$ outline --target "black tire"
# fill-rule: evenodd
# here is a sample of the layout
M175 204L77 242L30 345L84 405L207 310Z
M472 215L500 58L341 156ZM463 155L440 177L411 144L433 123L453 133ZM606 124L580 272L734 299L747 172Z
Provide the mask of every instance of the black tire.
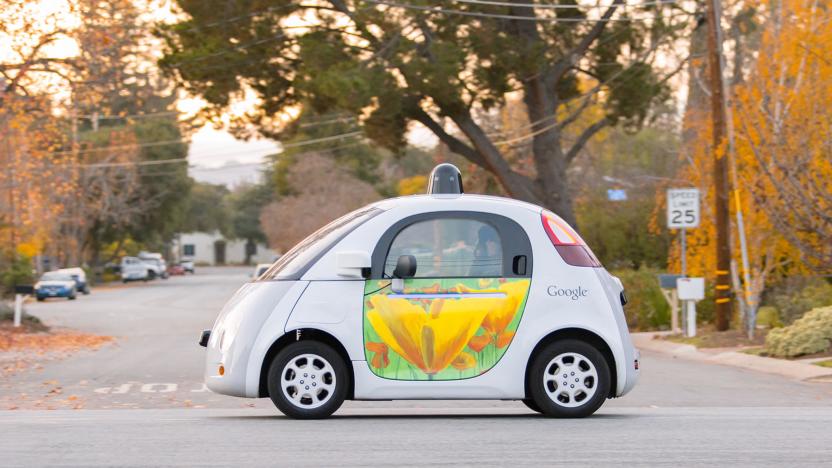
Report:
M69 296L68 295L68 300L74 300L76 299L76 295L74 294Z
M542 412L539 406L532 399L528 398L521 400L523 404L533 411L537 412L538 413L542 413Z
M125 285L126 283L127 285L128 281L127 279L123 279L122 281Z
M550 344L537 354L532 363L529 371L527 384L531 398L544 415L551 417L566 418L581 418L591 415L603 404L609 393L611 382L611 373L606 360L600 351L593 346L585 342L572 339L568 339ZM583 401L580 394L573 398L567 395L562 398L566 400L563 404L552 399L549 395L546 385L550 385L549 390L556 391L561 385L552 381L544 385L544 373L551 375L558 365L550 365L555 358L566 353L574 353L581 356L595 368L597 379L589 377L583 383L595 391L589 396L583 392ZM589 364L585 362L576 362L573 357L572 362L579 366ZM565 406L565 404L576 404L576 406ZM572 379L571 375L566 379Z
M348 368L340 354L326 344L310 340L292 343L279 352L270 365L268 376L268 384L269 396L277 408L288 417L296 419L320 419L329 417L341 406L347 395L351 377ZM290 371L286 368L290 361L305 354L310 354L319 356L328 362L334 372L334 384L334 388L328 398L321 406L304 408L290 400L281 388L281 384L284 370ZM316 402L303 396L300 402L307 401L310 405ZM323 362L319 361L312 364L314 370ZM324 378L329 373L320 375L319 379Z
M46 300L45 299L44 297L38 297L36 298L38 302L42 302Z
M90 286L85 286L85 288L83 290L83 294L85 295L89 295L91 291L89 287Z

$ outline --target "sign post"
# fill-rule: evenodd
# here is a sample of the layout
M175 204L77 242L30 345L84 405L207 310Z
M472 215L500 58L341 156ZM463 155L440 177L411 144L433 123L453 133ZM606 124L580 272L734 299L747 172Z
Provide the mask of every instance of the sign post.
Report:
M692 337L696 336L696 310L695 305L697 301L704 299L704 278L679 278L676 280L678 297L684 305L685 327L685 336Z
M21 326L23 308L24 296L34 294L34 287L30 285L15 285L15 296L14 309L13 326L17 328Z
M699 226L700 222L700 196L699 189L695 188L685 188L683 189L668 189L667 194L667 225L669 229L679 229L680 233L680 276L684 279L687 275L687 244L686 233L687 229L695 228ZM675 333L678 322L677 317L672 317L672 328ZM687 308L682 313L688 314ZM695 333L695 321L694 323L694 335ZM695 318L695 308L693 313Z
M698 227L700 223L700 196L698 188L687 188L685 189L668 189L667 194L667 225L669 229L680 229L680 242L682 250L681 262L682 264L682 275L686 275L686 245L685 230Z

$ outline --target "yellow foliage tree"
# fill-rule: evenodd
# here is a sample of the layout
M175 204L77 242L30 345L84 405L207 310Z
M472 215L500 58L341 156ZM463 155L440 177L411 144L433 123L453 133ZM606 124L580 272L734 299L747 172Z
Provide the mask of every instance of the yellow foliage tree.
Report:
M759 54L741 82L733 88L736 187L731 200L732 220L735 220L737 205L742 207L749 254L749 284L742 288L739 282L741 267L734 267L734 284L738 291L748 290L742 302L753 325L754 311L767 284L777 273L806 271L810 256L819 264L829 257L832 226L829 214L832 203L830 153L832 138L828 130L832 125L832 89L828 84L832 71L828 44L832 43L831 12L810 0L782 0L766 13ZM688 274L713 279L716 266L714 242L715 234L713 206L711 133L707 108L689 103L684 131L687 138L685 156L689 163L678 176L700 188L702 194L703 220L700 228L688 231ZM737 229L734 223L734 265L741 265ZM676 245L671 254L671 266L678 268L680 251Z

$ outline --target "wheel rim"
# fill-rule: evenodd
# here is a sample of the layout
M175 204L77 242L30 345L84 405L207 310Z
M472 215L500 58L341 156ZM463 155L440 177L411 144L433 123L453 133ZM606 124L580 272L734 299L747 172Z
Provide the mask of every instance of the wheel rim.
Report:
M598 373L592 362L584 356L578 353L569 352L560 354L550 361L545 368L543 375L543 385L549 397L555 404L565 407L578 407L590 401L597 391L598 385Z
M314 354L302 354L292 358L284 367L281 376L281 388L286 399L296 407L304 409L313 409L321 406L330 400L335 390L336 382L335 371L329 362L321 356Z

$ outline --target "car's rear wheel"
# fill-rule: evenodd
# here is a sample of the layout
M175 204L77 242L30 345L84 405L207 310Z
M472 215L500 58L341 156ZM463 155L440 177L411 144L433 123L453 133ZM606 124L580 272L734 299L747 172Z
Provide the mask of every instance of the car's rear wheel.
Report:
M539 406L535 403L533 399L529 398L528 398L521 400L525 406L526 406L533 411L534 411L538 413L542 413L542 412Z
M551 417L574 418L584 417L593 414L603 403L608 395L611 383L611 373L605 358L597 348L583 341L570 339L553 343L545 347L535 358L528 374L528 385L530 396L543 414Z
M89 295L90 293L90 289L88 285L84 287L83 292L84 295Z
M338 409L346 398L351 376L343 359L336 351L326 344L311 340L292 343L277 354L270 367L268 377L268 388L270 397L277 408L287 416L298 419L319 419L328 417Z
M44 297L38 297L36 298L38 302L42 302L46 300L45 299Z

